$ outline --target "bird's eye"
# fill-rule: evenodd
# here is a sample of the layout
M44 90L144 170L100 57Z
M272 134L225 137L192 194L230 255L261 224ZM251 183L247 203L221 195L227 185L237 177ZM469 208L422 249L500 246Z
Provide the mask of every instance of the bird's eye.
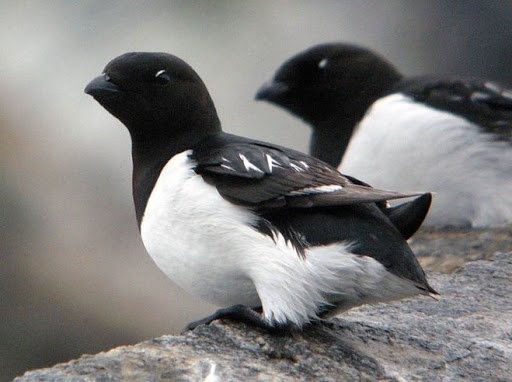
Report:
M155 81L160 85L166 85L170 82L171 78L170 74L165 70L159 70L155 75Z
M105 81L109 82L111 80L110 76L106 73L103 73L103 78L104 76Z
M328 63L328 59L327 58L323 58L320 62L319 60L318 67L320 69L325 69Z

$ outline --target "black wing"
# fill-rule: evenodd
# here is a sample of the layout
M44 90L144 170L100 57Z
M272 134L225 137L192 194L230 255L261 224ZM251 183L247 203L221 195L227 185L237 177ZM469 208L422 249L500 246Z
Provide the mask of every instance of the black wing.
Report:
M306 207L343 205L368 202L376 202L419 195L415 193L407 194L375 189L344 176L334 168L317 159L296 151L227 134L221 133L203 141L193 149L191 156L196 163L196 171L208 182L216 186L221 195L234 203L264 209L283 207Z
M512 90L494 82L474 79L422 77L404 81L399 85L400 91L418 100L438 109L455 113L481 127L487 132L495 134L496 138L512 142Z

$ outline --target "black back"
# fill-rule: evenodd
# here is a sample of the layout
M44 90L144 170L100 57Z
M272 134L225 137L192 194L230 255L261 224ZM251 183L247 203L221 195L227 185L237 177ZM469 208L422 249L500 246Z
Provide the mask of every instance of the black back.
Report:
M476 79L433 76L426 76L405 80L399 83L392 91L398 91L407 95L418 101L426 104L436 109L453 113L471 122L480 127L482 132L489 133L496 139L512 142L512 90L508 89L497 83Z

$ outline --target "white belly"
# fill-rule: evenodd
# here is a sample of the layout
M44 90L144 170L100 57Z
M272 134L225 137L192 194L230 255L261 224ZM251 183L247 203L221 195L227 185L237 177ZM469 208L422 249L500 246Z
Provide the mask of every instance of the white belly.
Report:
M240 226L239 221L250 221L251 217L248 212L225 201L214 188L204 183L201 177L192 170L193 163L188 159L188 152L184 152L171 159L163 170L149 198L141 224L141 236L146 249L159 268L172 280L188 292L220 305L244 304L250 306L259 306L260 302L253 283L244 270L243 258L238 237L245 234L251 236L253 229Z
M419 290L408 281L390 274L381 264L371 258L350 253L347 245L336 243L328 246L308 248L305 258L298 255L294 248L279 235L274 240L252 228L250 224L256 217L247 209L234 205L223 199L214 187L207 184L192 169L194 164L188 157L188 151L174 156L163 169L148 201L141 225L142 240L148 252L157 265L170 279L190 293L222 306L242 304L252 307L262 306L267 320L277 322L292 322L300 326L315 316L319 309L329 301L345 309L369 302L386 301L418 294Z
M376 187L401 191L432 191L436 193L426 223L433 226L460 225L483 226L504 224L512 221L512 146L507 142L492 141L492 136L479 133L478 127L463 119L446 112L438 111L416 102L403 95L396 94L381 99L373 105L359 125L349 145L340 167L341 172L358 177Z

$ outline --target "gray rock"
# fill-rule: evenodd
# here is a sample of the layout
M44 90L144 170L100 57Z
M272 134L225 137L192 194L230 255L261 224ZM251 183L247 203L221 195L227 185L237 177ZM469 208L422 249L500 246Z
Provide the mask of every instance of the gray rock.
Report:
M426 228L422 228L409 242L414 252L418 257L423 267L427 269L445 273L454 271L469 261L492 259L497 252L510 252L512 249L512 225L509 226L480 229L474 228L455 228L438 230Z
M432 285L442 293L439 301L427 298L418 298L386 305L369 306L350 311L338 319L315 325L303 331L279 336L271 335L244 325L228 322L217 322L209 326L203 326L183 336L164 336L132 346L125 346L95 355L84 355L79 359L50 368L27 372L15 381L48 381L53 380L98 381L137 380L152 381L223 381L254 380L263 381L314 380L323 381L356 380L406 381L413 380L446 381L468 380L475 381L512 381L512 253L495 255L493 261L481 260L468 263L453 274L429 274Z

